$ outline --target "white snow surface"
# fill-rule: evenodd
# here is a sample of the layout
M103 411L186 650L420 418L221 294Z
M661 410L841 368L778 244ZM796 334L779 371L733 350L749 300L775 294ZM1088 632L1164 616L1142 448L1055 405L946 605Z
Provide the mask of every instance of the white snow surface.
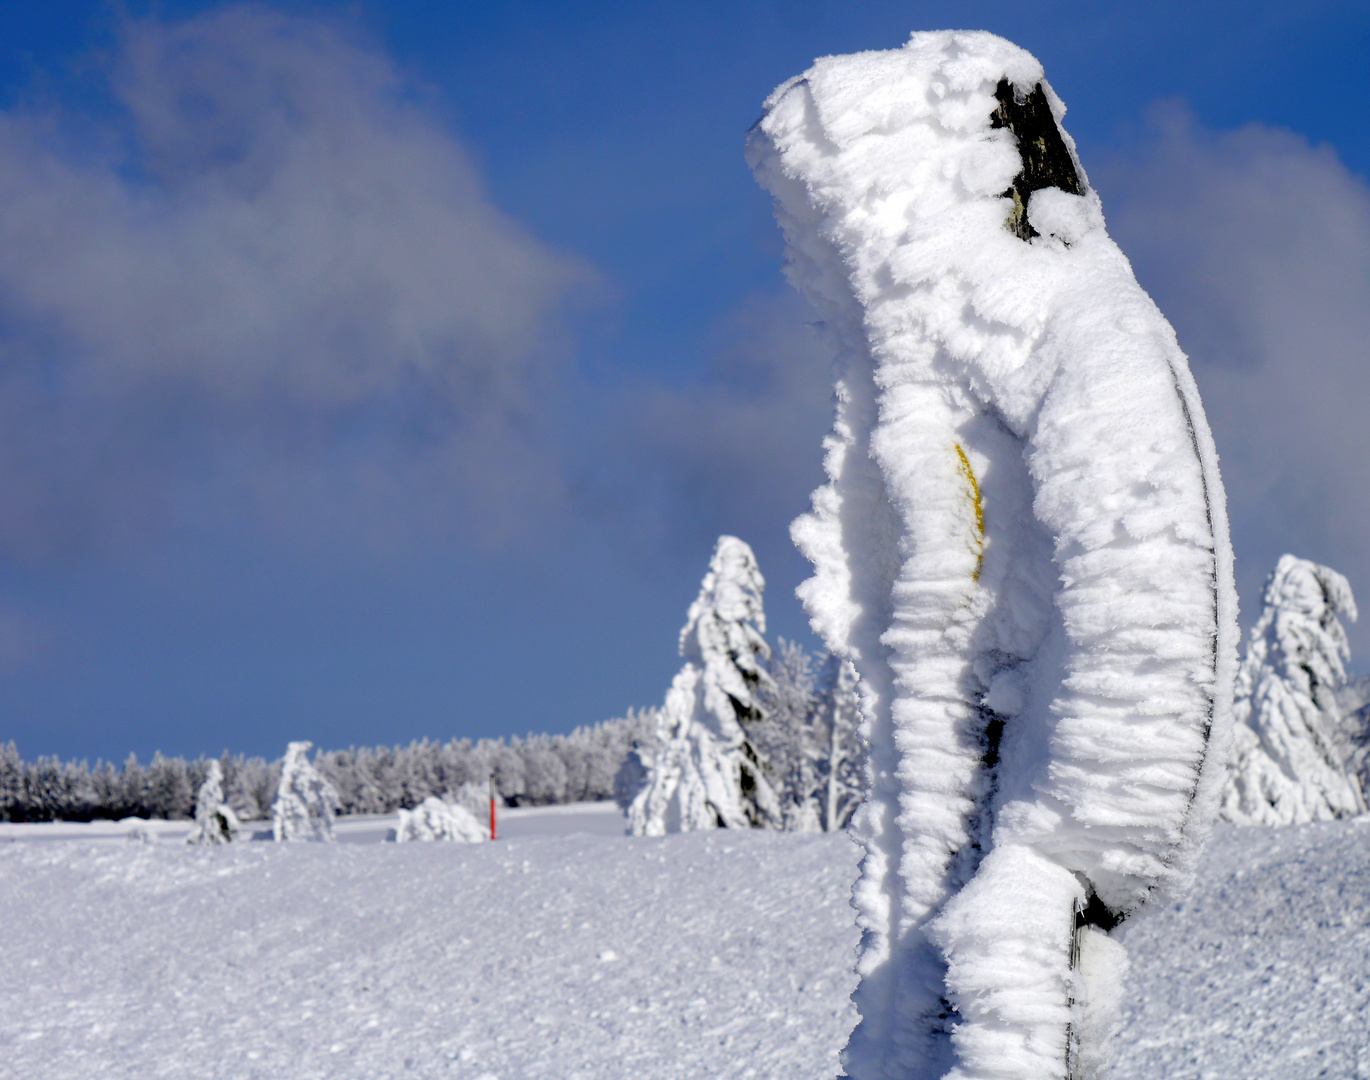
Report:
M837 414L824 461L829 479L792 533L816 570L800 591L817 633L858 668L871 748L871 797L856 819L865 854L855 896L863 935L857 1003L863 1018L845 1058L852 1077L1060 1077L1067 1069L1067 1034L1099 1030L1097 1005L1116 996L1117 954L1071 968L1073 909L1093 895L1116 917L1183 890L1218 805L1230 732L1237 629L1230 546L1217 457L1193 380L1174 334L1106 233L1100 203L1062 129L1082 194L1047 186L1030 194L1025 216L1039 235L1026 241L1005 227L1015 203L1005 195L1023 166L1013 132L991 126L1002 79L1020 102L1039 86L1058 129L1065 110L1032 55L986 32L916 33L904 49L825 58L775 91L749 140L748 157L787 237L787 276L813 303L835 355ZM946 1020L943 995L960 1013Z
M1370 905L1370 817L1285 828L1218 827L1194 887L1179 901L1126 927L1121 934L1133 962L1113 1080L1300 1080L1324 1077L1350 1080L1370 1076Z
M383 839L385 819L340 819L338 845L243 843L212 848L120 842L114 826L0 824L0 1080L276 1080L280 1077L355 1080L649 1080L737 1078L829 1080L855 1016L848 1000L856 935L846 897L858 850L842 835L712 832L653 839L624 838L618 809L601 804L510 811L517 839L477 845L346 843L349 838ZM1178 903L1128 923L1120 934L1132 957L1113 1080L1282 1080L1370 1075L1370 982L1364 973L1370 942L1370 820L1364 818L1283 829L1219 827L1193 887Z
M526 827L543 821L552 834L477 844L233 844L220 847L96 842L5 842L28 831L11 825L0 837L0 1054L2 1080L149 1080L155 1078L574 1080L832 1077L853 1016L849 1001L856 934L848 899L858 849L844 836L720 830L661 838L625 838L616 806L601 803L583 812L528 811L512 819ZM563 831L612 823L618 836Z

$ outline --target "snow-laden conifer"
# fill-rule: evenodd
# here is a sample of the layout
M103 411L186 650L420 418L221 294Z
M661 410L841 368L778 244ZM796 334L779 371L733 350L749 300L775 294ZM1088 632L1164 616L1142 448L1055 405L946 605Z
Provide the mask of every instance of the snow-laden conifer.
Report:
M275 841L333 841L333 818L339 807L338 795L332 784L318 772L307 756L313 743L306 741L290 742L282 765L280 781L273 807L273 833Z
M1288 825L1355 815L1366 811L1360 782L1354 748L1340 745L1342 722L1336 693L1345 685L1349 645L1338 616L1358 617L1348 580L1328 567L1284 554L1266 584L1261 615L1252 630L1246 655L1239 668L1234 712L1237 722L1233 760L1223 804L1224 818L1241 824Z
M430 795L412 810L402 809L398 812L398 822L395 838L396 842L429 841L479 842L488 839L488 826L482 826L465 806Z
M818 771L822 786L821 819L824 831L834 831L846 827L864 797L867 784L865 738L861 731L861 718L856 685L856 671L850 662L829 652L821 676L815 712L816 749L822 761Z
M763 579L749 545L737 538L723 535L718 541L697 599L691 606L680 639L680 651L686 662L673 681L658 717L657 739L650 763L643 761L646 780L627 810L630 834L650 835L710 828L781 827L782 811L767 774L767 766L748 729L765 719L761 695L774 690L765 663L771 653L764 639Z
M186 838L188 843L204 845L217 845L230 842L236 838L240 825L236 814L224 799L223 771L219 760L210 759L207 768L207 774L197 793L195 812L195 828Z
M776 90L749 139L748 156L787 236L787 275L811 300L836 357L836 423L825 445L828 480L792 533L816 570L800 591L817 633L856 668L870 743L872 789L854 824L865 851L854 899L863 932L855 1000L861 1017L843 1058L853 1080L1011 1077L1018 1080L1099 1074L1125 956L1108 931L1133 911L1186 885L1221 796L1235 674L1236 608L1223 492L1212 440L1194 382L1174 334L1106 233L1100 204L1060 123L1064 108L1030 54L986 32L916 33L904 49L826 58Z

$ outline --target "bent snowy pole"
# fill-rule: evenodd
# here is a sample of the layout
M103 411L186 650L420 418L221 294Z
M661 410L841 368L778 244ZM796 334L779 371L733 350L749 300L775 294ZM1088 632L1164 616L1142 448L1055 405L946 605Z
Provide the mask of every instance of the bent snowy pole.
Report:
M1177 338L1105 231L1100 204L1060 123L1064 108L1031 55L988 33L916 33L904 49L824 59L774 92L749 139L748 156L787 236L787 274L816 307L836 355L836 421L826 444L827 482L792 532L816 570L800 591L817 633L857 667L870 749L871 795L855 821L865 852L853 897L863 935L858 961L860 1019L843 1058L852 1078L1098 1076L1125 957L1108 932L1131 913L1184 885L1218 805L1230 735L1237 615L1224 498L1210 431Z

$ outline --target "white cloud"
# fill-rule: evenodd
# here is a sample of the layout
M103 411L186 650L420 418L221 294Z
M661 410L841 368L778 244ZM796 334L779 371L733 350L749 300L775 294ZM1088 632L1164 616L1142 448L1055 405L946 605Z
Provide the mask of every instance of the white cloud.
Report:
M332 507L341 523L403 515L453 524L475 518L487 532L561 498L545 407L565 349L560 309L594 278L586 266L545 246L492 205L462 145L380 54L339 24L294 18L253 7L226 7L184 22L127 22L109 71L113 110L76 117L48 101L0 113L0 504L0 544L34 553L138 532L188 474L218 478L220 495L302 522L307 508Z
M1133 260L1140 278L1173 322L1191 361L1218 444L1231 510L1245 620L1254 618L1261 582L1285 550L1346 572L1361 599L1370 607L1370 365L1370 185L1347 169L1330 147L1314 146L1291 132L1258 125L1220 133L1205 130L1176 105L1158 109L1150 138L1141 147L1099 171L1113 234ZM1369 619L1352 637L1361 665L1370 659Z

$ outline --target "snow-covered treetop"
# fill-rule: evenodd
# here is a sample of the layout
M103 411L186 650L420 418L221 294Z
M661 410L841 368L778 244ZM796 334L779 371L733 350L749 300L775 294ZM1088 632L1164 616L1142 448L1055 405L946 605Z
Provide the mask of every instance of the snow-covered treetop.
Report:
M699 595L690 608L680 636L680 653L685 659L703 669L707 697L720 692L731 699L731 709L722 701L705 700L708 711L724 719L734 710L743 720L760 711L756 695L759 689L773 690L771 678L764 665L771 652L764 638L765 620L763 604L764 580L750 546L739 538L725 535L719 538Z
M1346 633L1337 616L1344 615L1353 621L1359 616L1349 583L1343 575L1325 566L1287 554L1281 557L1265 586L1262 614L1252 631L1247 656L1242 668L1242 682L1247 684L1258 666L1266 666L1325 710L1335 708L1334 693L1346 680L1345 664L1350 654ZM1249 694L1251 687L1245 684L1240 688Z

